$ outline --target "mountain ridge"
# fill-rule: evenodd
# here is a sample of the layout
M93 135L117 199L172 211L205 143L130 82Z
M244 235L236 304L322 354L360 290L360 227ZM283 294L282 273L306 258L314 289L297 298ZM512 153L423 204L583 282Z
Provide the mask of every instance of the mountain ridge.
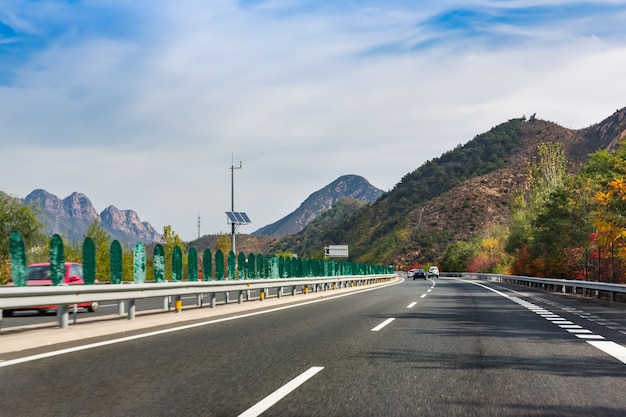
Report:
M133 244L138 242L151 243L160 241L162 237L148 222L141 222L137 213L132 210L120 210L111 204L99 214L87 196L77 191L62 199L42 189L35 189L23 199L24 203L37 206L41 209L40 218L46 229L51 233L59 233L65 235L70 241L78 241L82 240L87 229L95 220L99 220L102 227L111 237L125 243Z
M343 175L324 187L314 192L295 210L281 219L271 224L265 226L252 233L253 236L260 236L264 235L274 237L282 237L300 232L316 218L326 211L332 208L335 203L345 198L357 200L367 203L372 203L378 199L384 192L370 184L368 180L361 176L357 175Z

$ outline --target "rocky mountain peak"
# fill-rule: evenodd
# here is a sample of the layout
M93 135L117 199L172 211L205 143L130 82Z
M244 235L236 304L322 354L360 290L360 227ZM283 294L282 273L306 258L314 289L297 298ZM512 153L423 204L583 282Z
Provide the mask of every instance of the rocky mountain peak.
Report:
M81 193L75 192L62 200L56 196L42 189L37 189L30 193L24 200L25 204L34 205L40 209L40 219L50 234L60 233L66 236L71 241L81 241L88 227L96 220L100 220L102 227L115 239L129 243L143 242L148 243L161 241L161 236L149 223L141 221L137 213L131 210L120 210L111 205L99 214L87 196Z
M373 186L363 177L356 175L344 175L334 181L326 186L310 195L296 210L282 219L274 223L261 228L251 234L257 236L268 236L279 237L300 232L311 222L316 219L319 215L332 208L335 203L345 198L363 201L367 203L371 203L377 200L383 193L383 191Z

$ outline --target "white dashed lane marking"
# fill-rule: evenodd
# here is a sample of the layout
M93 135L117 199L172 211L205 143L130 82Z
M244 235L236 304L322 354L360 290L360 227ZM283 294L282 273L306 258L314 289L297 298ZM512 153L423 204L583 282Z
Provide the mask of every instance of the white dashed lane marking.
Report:
M595 334L591 331L560 317L548 310L539 307L527 301L515 297L511 297L512 300L521 305L579 338L626 364L626 348L614 342L606 340L603 336ZM577 311L580 317L591 321L600 323L605 321L600 319L599 317Z

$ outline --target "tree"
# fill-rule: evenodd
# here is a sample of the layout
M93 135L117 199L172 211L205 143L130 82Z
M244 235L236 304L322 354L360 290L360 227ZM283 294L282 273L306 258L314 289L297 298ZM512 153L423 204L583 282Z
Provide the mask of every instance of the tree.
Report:
M566 159L560 143L554 142L547 142L539 145L537 151L537 161L532 164L529 173L530 180L529 193L525 196L521 193L516 194L512 207L512 223L509 236L505 245L506 251L510 254L521 255L519 251L531 249L531 253L536 253L532 248L535 243L536 227L540 225L537 220L543 209L554 192L563 186L567 177L566 168ZM534 263L531 257L526 253L522 256L518 256L518 260L514 264L514 273L520 273L519 267L521 266L519 260L523 258Z
M12 231L16 231L20 232L25 242L27 251L31 255L38 251L42 253L45 249L45 243L44 226L38 219L38 211L36 208L23 204L19 199L0 192L0 282L5 284L10 276L9 238Z
M583 253L589 241L588 236L593 230L585 207L579 203L574 192L565 187L561 187L552 193L544 206L534 219L532 226L532 247L531 252L534 259L543 258L544 274L551 277L569 278L580 275L581 262L573 256L576 248L583 248L577 253Z

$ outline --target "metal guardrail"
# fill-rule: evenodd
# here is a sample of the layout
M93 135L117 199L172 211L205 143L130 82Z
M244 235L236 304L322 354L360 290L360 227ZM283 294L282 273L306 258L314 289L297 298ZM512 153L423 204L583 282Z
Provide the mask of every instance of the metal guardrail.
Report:
M128 306L128 319L135 319L135 300L164 297L164 309L168 308L166 301L170 296L174 298L175 311L179 312L182 308L181 296L197 295L198 299L197 305L202 307L204 297L208 295L210 308L214 308L216 304L216 294L223 293L238 292L238 303L243 303L244 297L250 300L250 290L261 290L259 299L263 300L271 288L278 288L277 296L282 297L284 288L291 288L291 293L295 296L300 288L301 293L354 286L359 286L391 280L396 277L395 273L375 275L270 279L199 281L173 281L161 283L141 283L79 285L0 287L0 310L22 308L41 305L57 305L57 319L61 328L67 328L69 319L68 306L90 302L118 301L118 314L125 314L121 303L125 301Z
M480 279L500 282L504 282L546 289L552 288L555 292L578 294L578 290L581 290L581 296L587 296L587 290L595 291L595 296L599 297L599 291L608 292L610 301L615 301L615 293L626 293L626 285L594 281L572 280L518 276L496 274L474 273L449 273L441 273L441 276L455 277L459 277L471 279Z

